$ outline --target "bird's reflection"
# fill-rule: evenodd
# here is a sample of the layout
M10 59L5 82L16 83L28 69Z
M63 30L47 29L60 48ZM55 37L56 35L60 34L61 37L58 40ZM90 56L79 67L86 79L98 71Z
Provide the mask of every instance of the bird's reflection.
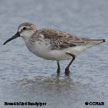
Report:
M18 83L26 89L24 90L27 90L33 93L34 92L54 92L58 93L67 92L71 91L72 93L72 90L76 90L79 84L80 86L80 83L76 82L75 82L69 77L65 77L55 76L53 75L49 77L37 76L33 78L35 79L29 79L27 78L16 82Z

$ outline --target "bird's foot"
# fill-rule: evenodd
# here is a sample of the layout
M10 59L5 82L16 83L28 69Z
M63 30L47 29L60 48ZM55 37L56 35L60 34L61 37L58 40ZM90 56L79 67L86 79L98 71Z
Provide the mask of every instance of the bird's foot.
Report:
M60 74L60 69L57 69L57 76L61 75Z
M69 68L66 68L65 71L65 75L68 76L70 75L70 71Z

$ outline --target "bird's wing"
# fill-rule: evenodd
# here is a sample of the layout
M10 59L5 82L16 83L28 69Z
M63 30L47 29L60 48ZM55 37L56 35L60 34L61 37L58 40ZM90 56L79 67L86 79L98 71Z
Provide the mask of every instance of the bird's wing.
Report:
M69 34L65 32L59 31L48 29L42 29L38 31L40 32L39 33L43 35L45 39L49 39L52 46L52 49L64 49L65 48L78 46L88 44L89 43L91 39L84 38L80 38L74 35Z

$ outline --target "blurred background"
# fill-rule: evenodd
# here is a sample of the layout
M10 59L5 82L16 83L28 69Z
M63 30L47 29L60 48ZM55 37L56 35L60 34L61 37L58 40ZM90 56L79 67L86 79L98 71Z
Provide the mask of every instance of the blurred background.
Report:
M95 107L104 108L108 108L108 46L107 42L108 38L108 0L0 0L0 108L11 108L12 106L4 106L4 102L12 102L16 101L21 102L19 101L27 102L25 101L36 102L45 102L48 104L42 108L84 108L91 107L89 108ZM67 65L69 61L61 61L62 72L59 78L56 75L56 62L52 61L48 61L40 58L36 56L29 52L25 45L23 40L20 38L13 41L4 46L2 45L4 41L13 35L17 31L17 27L24 22L30 22L36 25L37 29L46 28L59 30L74 34L80 37L97 38L102 38L106 39L106 43L101 44L90 49L84 53L78 56L75 61L71 67L71 74L69 78L64 76L64 69L66 65ZM95 106L91 105L86 106L84 102L105 102L105 106ZM22 108L23 106L13 106L18 107ZM30 108L32 106L26 106L25 107Z

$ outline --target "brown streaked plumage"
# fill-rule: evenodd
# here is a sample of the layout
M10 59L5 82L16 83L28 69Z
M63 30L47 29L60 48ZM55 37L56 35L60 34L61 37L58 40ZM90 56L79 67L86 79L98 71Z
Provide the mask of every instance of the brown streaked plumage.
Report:
M29 27L33 29L31 30L36 30L36 28L34 24L26 22L27 23L23 23L19 25L18 30L22 27Z
M61 31L57 30L45 29L37 30L35 26L31 23L24 23L18 26L18 32L12 37L6 41L5 40L4 45L8 42L18 37L22 37L24 40L26 45L31 52L40 57L49 60L56 60L57 62L58 70L57 68L57 73L60 74L60 66L59 62L60 60L64 60L71 59L71 61L65 69L65 74L68 75L69 75L70 72L69 69L70 66L75 59L76 55L80 54L80 53L93 46L99 44L106 41L104 40L106 39L96 39L80 38L74 35Z
M50 41L54 48L51 49L62 49L70 47L74 47L77 46L91 44L89 43L100 41L104 42L106 40L102 39L103 40L97 39L99 40L95 39L81 38L78 37L74 35L61 31L48 29L42 29L38 31L40 32L39 33L44 35L45 39L50 39Z

